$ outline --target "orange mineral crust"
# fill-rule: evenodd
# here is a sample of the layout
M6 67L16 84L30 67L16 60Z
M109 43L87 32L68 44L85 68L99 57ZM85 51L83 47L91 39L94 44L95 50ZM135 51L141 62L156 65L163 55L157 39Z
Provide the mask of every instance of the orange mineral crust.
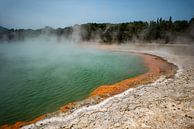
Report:
M147 54L142 54L136 54L142 57L144 61L144 65L149 68L148 72L138 76L124 80L120 82L110 85L104 85L100 86L96 89L90 94L88 99L93 99L99 102L110 96L120 93L128 89L129 88L144 84L150 83L158 79L161 75L165 75L167 77L171 77L175 74L176 70L176 68L173 64L169 63L165 60L159 57L153 55ZM26 122L25 121L21 122L16 122L15 124L11 125L7 125L7 124L0 127L0 129L17 129L25 125L31 124L46 118L48 114L44 114L46 115L43 115L34 119L34 120ZM62 112L66 112L75 107L79 107L78 104L80 102L72 102L61 107L59 111ZM102 98L100 101L95 98L100 98L98 97Z
M31 121L25 122L24 121L18 122L14 123L16 124L10 125L7 124L2 126L1 125L0 129L18 129L22 127L23 126L34 123L47 117L45 116L47 115L44 115L40 116Z
M160 75L165 75L168 77L173 76L175 73L174 66L170 64L163 59L162 58L151 55L145 54L138 54L144 59L144 63L148 68L149 69L148 72L138 76L124 80L115 84L109 85L103 85L99 87L90 94L90 96L94 97L96 96L100 96L104 97L117 94L122 92L129 88L134 87L138 85L145 84L152 82L159 78Z

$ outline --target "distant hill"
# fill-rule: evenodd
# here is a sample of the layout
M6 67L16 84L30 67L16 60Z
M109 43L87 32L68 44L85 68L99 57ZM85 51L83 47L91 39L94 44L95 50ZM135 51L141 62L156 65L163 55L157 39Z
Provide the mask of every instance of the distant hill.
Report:
M8 29L4 27L0 26L0 32L6 32L10 29Z
M23 40L27 38L36 38L42 35L47 35L48 37L52 36L56 36L60 40L61 38L72 39L89 42L90 41L96 41L102 43L110 44L115 43L119 43L117 44L128 42L156 42L161 43L184 42L190 42L194 43L194 18L191 18L189 21L185 20L181 20L173 21L171 16L168 20L166 20L159 18L155 21L146 22L142 21L138 21L122 23L115 24L107 23L90 23L78 25L62 28L54 29L50 27L46 26L45 28L35 30L29 29L7 29L3 27L0 27L0 41L8 41Z

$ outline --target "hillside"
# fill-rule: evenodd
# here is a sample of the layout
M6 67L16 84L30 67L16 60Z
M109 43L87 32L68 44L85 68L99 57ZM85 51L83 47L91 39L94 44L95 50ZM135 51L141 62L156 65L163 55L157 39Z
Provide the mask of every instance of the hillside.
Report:
M194 42L194 18L191 18L189 21L183 20L172 21L172 19L170 16L169 20L163 20L162 18L158 18L156 21L152 21L148 22L138 21L122 23L115 24L107 23L90 23L61 28L54 29L50 27L46 27L41 29L34 30L30 29L7 29L3 27L0 27L0 41L8 41L23 40L27 38L35 38L42 35L51 35L56 36L60 40L61 38L74 39L84 41L95 41L108 44L114 43L135 42L158 42L162 43L177 42Z

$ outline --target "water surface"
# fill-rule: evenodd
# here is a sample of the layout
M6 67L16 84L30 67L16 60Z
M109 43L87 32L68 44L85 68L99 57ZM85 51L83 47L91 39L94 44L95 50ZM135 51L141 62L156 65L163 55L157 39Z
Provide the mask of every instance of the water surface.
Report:
M17 121L22 121L31 120L36 117L46 113L55 111L67 103L84 99L96 88L101 85L108 84L112 84L128 78L133 77L146 72L147 68L143 65L143 61L140 57L128 53L104 51L89 48L78 47L75 45L69 45L61 43L33 42L27 43L8 43L0 44L0 116L0 125L7 123L13 123Z

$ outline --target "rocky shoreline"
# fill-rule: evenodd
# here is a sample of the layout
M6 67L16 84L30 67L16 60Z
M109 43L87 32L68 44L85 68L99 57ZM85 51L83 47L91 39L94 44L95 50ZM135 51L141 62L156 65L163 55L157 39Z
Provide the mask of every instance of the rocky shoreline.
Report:
M130 52L139 52L146 53L158 56L158 58L162 57L165 60L178 66L178 70L175 76L171 78L166 79L166 76L162 75L158 80L153 83L149 84L143 83L143 85L133 88L128 89L122 93L106 99L105 100L100 98L98 101L91 101L91 99L87 99L82 102L78 102L80 106L76 106L72 103L66 107L61 110L68 110L68 112L61 112L61 111L45 115L30 122L29 125L22 127L27 129L32 128L87 128L127 128L174 128L187 129L194 128L194 122L193 124L194 114L194 84L193 80L194 74L194 63L192 60L194 56L192 55L177 55L172 53L160 51L142 51L130 50ZM116 51L124 51L128 52L129 50L124 49L120 48L107 48ZM18 127L20 126L4 126L5 128ZM22 123L18 123L18 125L22 125ZM25 125L28 123L24 123Z
M170 53L165 53L161 51L144 51L144 52L156 55L162 57L170 62L172 62L177 65L179 69L176 74L173 78L166 79L165 76L161 76L157 81L151 84L143 85L135 88L131 88L123 93L116 95L105 100L98 104L91 106L87 107L83 107L74 111L69 115L61 113L46 119L41 120L33 124L23 127L27 129L32 128L89 128L87 129L96 128L154 128L169 128L186 129L190 129L194 128L194 66L193 55L178 55Z

